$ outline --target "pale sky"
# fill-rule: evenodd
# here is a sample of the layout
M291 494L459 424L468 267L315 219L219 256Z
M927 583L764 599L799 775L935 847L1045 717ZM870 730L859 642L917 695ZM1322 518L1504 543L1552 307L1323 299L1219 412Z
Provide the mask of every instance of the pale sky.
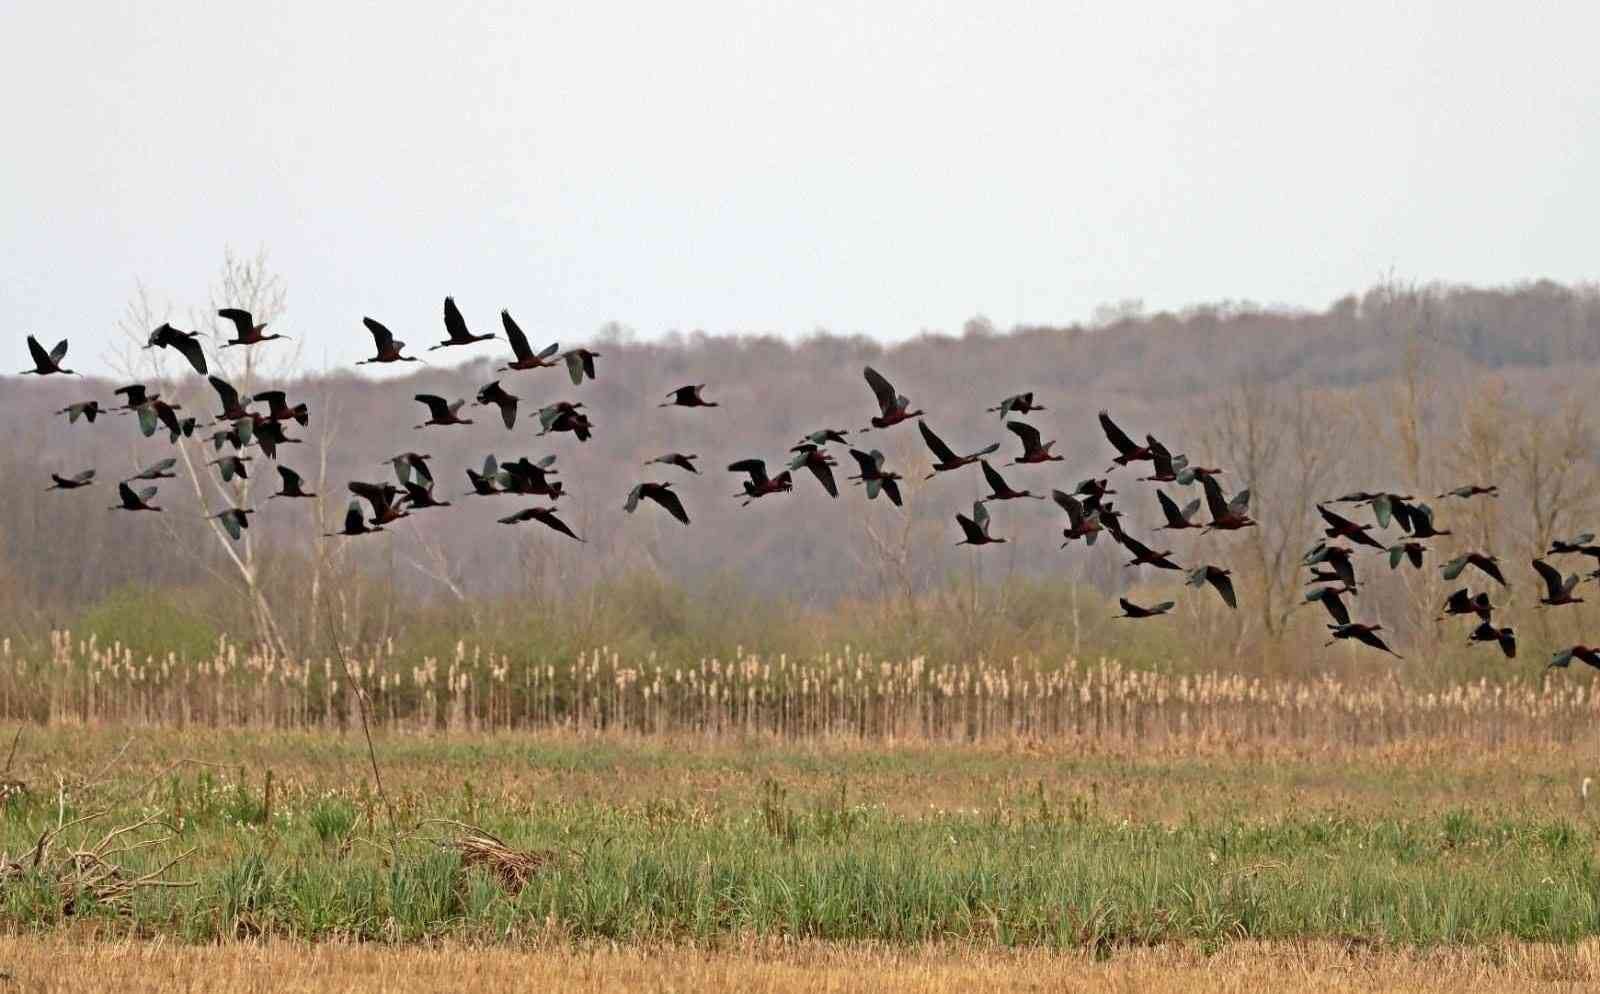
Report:
M459 4L290 2L0 3L0 80L7 137L0 161L0 372L27 366L23 335L72 339L68 366L103 372L115 321L138 280L184 307L201 300L228 244L246 253L264 245L289 286L289 313L276 329L307 340L306 360L345 364L371 350L359 318L375 315L416 347L441 337L440 298L453 293L473 325L492 331L503 306L536 338L576 342L613 319L648 337L673 329L801 335L819 327L895 339L985 314L998 324L1082 321L1102 303L1141 297L1152 310L1231 298L1318 308L1391 272L1408 279L1497 284L1535 277L1590 281L1600 273L1600 59L1600 8L1593 4L1162 2Z

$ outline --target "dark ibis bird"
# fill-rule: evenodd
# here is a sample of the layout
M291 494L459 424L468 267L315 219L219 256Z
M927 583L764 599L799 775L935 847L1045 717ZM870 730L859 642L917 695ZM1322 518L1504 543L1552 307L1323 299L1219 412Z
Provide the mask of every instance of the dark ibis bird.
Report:
M1170 559L1171 550L1156 551L1128 535L1118 532L1114 537L1133 557L1125 566L1134 566L1147 565L1166 570L1181 570L1180 565Z
M1201 524L1194 520L1202 503L1199 498L1192 499L1182 509L1163 491L1157 490L1157 497L1166 523L1154 530L1163 530L1172 529L1176 530L1200 528Z
M986 460L980 460L981 471L991 491L984 501L997 500L1001 501L1027 498L1044 500L1043 495L1036 495L1027 490L1020 491L1013 489L995 468Z
M253 458L246 456L230 455L208 461L206 465L214 465L218 467L221 478L224 482L228 482L236 478L249 479L246 464Z
M631 489L624 504L624 510L631 514L636 510L641 500L650 500L662 507L673 517L686 525L690 524L690 519L677 494L672 491L670 483L660 482L646 482L638 484Z
M1458 487L1438 495L1439 499L1451 497L1466 499L1481 495L1493 497L1499 497L1498 485L1482 485L1472 484Z
M742 493L733 495L737 497L744 496L741 506L747 505L752 501L771 494L792 491L792 477L789 469L769 478L764 460L752 458L734 462L727 467L729 472L747 474L750 478L743 483Z
M376 355L369 359L360 360L355 364L385 364L397 362L422 362L420 358L401 355L406 343L395 339L391 331L381 323L369 317L363 317L362 321L374 340Z
M43 375L61 374L82 375L60 365L68 352L68 342L65 338L58 343L47 353L34 336L29 335L26 340L31 359L35 368L21 371L19 375Z
M1323 532L1327 537L1347 539L1359 545L1363 545L1382 550L1384 545L1366 533L1374 526L1359 524L1334 512L1319 504L1316 509L1327 525Z
M508 341L515 356L513 360L505 366L499 367L497 371L519 371L553 367L556 363L554 359L559 350L559 343L553 343L537 353L532 349L525 334L506 310L502 310L501 317Z
M470 332L462 315L452 297L448 296L444 298L443 311L443 318L447 335L446 340L430 347L430 351L448 347L469 345L497 338L493 333L488 333L475 335Z
M846 436L849 431L842 429L825 428L820 430L814 431L804 436L792 451L796 451L799 445L814 445L818 447L823 447L831 443L837 443L843 445L849 445Z
M371 523L379 526L384 525L409 515L397 501L401 493L400 489L389 483L377 484L361 481L352 481L346 485L350 492L368 501L373 511Z
M1112 617L1118 618L1139 619L1146 619L1164 615L1171 611L1176 603L1172 601L1165 601L1147 607L1141 606L1124 597L1117 600L1124 613Z
M513 428L517 417L519 398L508 393L497 380L479 389L476 394L475 403L480 406L493 404L499 407L504 425L508 430Z
M536 521L579 542L586 541L574 533L557 515L555 508L534 507L524 509L506 517L498 519L499 523L513 525L529 521Z
M1473 566L1505 587L1506 583L1495 556L1476 552L1469 552L1454 558L1440 567L1444 581L1452 581L1458 578L1467 566Z
M704 384L682 386L668 393L668 401L657 406L664 407L714 407L721 406L716 402L706 400L703 396Z
M1079 482L1071 492L1075 496L1081 498L1085 510L1096 510L1105 503L1105 497L1117 494L1116 490L1109 488L1109 480L1104 478L1098 479L1091 478Z
M1574 659L1600 670L1600 648L1589 647L1583 644L1579 644L1554 652L1547 668L1567 668Z
M1405 541L1389 547L1387 551L1391 570L1398 568L1401 562L1408 559L1414 568L1422 569L1423 557L1426 547L1417 541Z
M1069 523L1062 533L1065 538L1062 547L1077 539L1083 539L1087 545L1093 546L1101 530L1105 530L1098 511L1087 510L1077 497L1059 490L1053 490L1051 495L1054 502L1068 515Z
M1487 621L1483 621L1468 634L1469 645L1473 643L1497 643L1506 658L1515 658L1517 650L1515 631L1510 627L1497 627Z
M111 510L145 511L162 512L162 508L149 503L157 494L157 487L148 487L136 492L125 482L118 484L119 505L112 507Z
M500 485L506 492L521 495L546 496L557 500L561 494L561 483L548 480L550 476L558 475L559 471L551 468L556 461L556 457L552 454L534 462L524 457L515 462L502 464L497 479Z
M280 490L268 498L314 498L318 494L304 490L302 477L295 470L279 465L276 469L280 477Z
M264 334L267 323L256 324L252 315L249 311L237 308L224 308L217 312L218 316L232 323L235 329L235 336L224 343L222 347L254 345L273 340L288 339L289 336L277 334Z
M1304 593L1305 602L1320 602L1328 613L1333 622L1338 625L1347 625L1351 623L1351 617L1342 597L1342 593L1340 589L1329 586L1318 586Z
M429 417L425 422L413 427L420 429L430 426L446 426L469 425L475 422L471 419L460 418L460 412L466 402L463 398L451 402L440 396L429 394L416 394L414 399L429 409Z
M870 428L885 429L924 414L922 410L910 410L910 399L898 393L890 382L873 368L869 366L864 368L863 374L876 399L880 409L880 415L870 419Z
M216 431L209 438L215 450L220 452L224 444L230 444L235 451L241 450L252 442L254 438L254 423L252 418L246 417L233 422L229 428Z
M136 412L151 401L160 398L160 393L150 393L142 383L136 383L115 389L112 393L124 397L124 405L113 409L120 412Z
M142 480L152 481L162 479L175 478L176 474L172 472L177 462L177 458L169 457L158 461L142 469L136 474L122 482L130 482Z
M1582 603L1584 598L1573 596L1580 579L1577 574L1570 574L1564 577L1559 571L1541 559L1534 559L1531 564L1544 583L1546 592L1538 602L1543 606L1557 606Z
M1247 512L1250 498L1250 489L1242 489L1230 499L1225 498L1219 484L1211 476L1201 477L1202 488L1212 521L1202 530L1236 530L1257 525Z
M1404 658L1393 651L1377 633L1382 630L1382 626L1351 622L1352 623L1328 625L1331 637L1324 647L1332 646L1339 641L1348 639L1357 641L1370 647L1400 658Z
M1357 586L1352 559L1352 551L1348 546L1332 545L1319 541L1302 559L1302 565L1313 567L1319 564L1326 564L1337 578L1347 587L1353 589Z
M1310 570L1310 577L1306 583L1311 584L1338 584L1343 592L1354 593L1357 587L1349 583L1346 579L1333 569L1322 570L1312 566Z
M150 334L145 349L156 348L172 348L179 352L199 375L206 375L208 371L207 364L202 345L198 339L199 332L182 332L168 323L164 323Z
M405 493L401 499L405 502L409 510L416 510L451 506L451 502L437 499L433 493L433 483L431 479L426 481L418 480L407 481L403 484Z
M498 464L495 456L489 455L485 460L481 473L469 468L465 471L473 490L469 495L489 496L501 495L505 492L499 486L500 477Z
M277 422L293 421L303 426L309 425L308 407L304 402L293 406L288 404L286 392L279 390L268 390L259 392L253 395L253 400L269 405L267 419Z
M646 461L643 465L661 464L673 466L693 474L698 474L698 470L694 467L693 460L700 458L697 454L686 454L671 452Z
M323 537L356 536L374 533L384 530L381 524L368 525L363 515L358 501L352 500L348 505L341 530L337 532L325 533Z
M1041 433L1032 426L1024 422L1008 421L1005 426L1019 438L1023 446L1023 453L1011 461L1013 465L1037 464L1053 461L1062 461L1063 456L1052 454L1051 449L1056 444L1054 440L1041 443Z
M1154 472L1150 476L1141 478L1142 481L1164 483L1179 481L1179 474L1187 468L1188 460L1184 455L1174 456L1166 447L1152 436L1147 436L1147 447L1151 453Z
M1389 526L1391 519L1398 521L1402 529L1408 532L1413 531L1413 506L1410 502L1415 499L1411 496L1388 493L1383 493L1375 496L1370 503L1379 527L1385 528Z
M208 377L209 383L218 396L222 411L214 417L217 422L234 422L251 417L247 404L243 403L237 390L226 379L213 375Z
M1433 522L1433 512L1430 506L1420 503L1413 505L1407 505L1407 511L1403 518L1398 508L1396 510L1396 519L1401 521L1414 539L1426 539L1451 535L1452 531L1436 529Z
M989 544L1005 543L1007 539L992 537L989 532L991 519L986 507L982 500L973 503L972 517L957 513L956 520L964 535L964 539L954 544L979 546Z
M581 410L584 406L581 402L577 403L562 401L540 409L538 416L541 427L540 436L550 433L571 432L581 442L587 441L591 436L593 424Z
M959 456L922 421L918 420L918 428L927 446L937 460L932 465L933 471L925 479L933 479L938 473L952 471L977 462L984 456L999 449L999 443L993 443L973 453Z
M55 473L49 474L54 484L46 490L71 490L91 485L96 474L94 468L80 472L70 477L63 477Z
M580 385L585 377L591 380L596 379L595 366L595 360L601 357L600 353L584 348L578 348L567 351L563 357L573 384Z
M1231 570L1208 564L1189 570L1186 575L1186 585L1194 587L1200 587L1207 584L1211 585L1230 609L1237 609L1237 601L1231 578Z
M834 458L819 447L810 445L795 446L796 455L788 463L788 470L797 472L802 468L810 471L830 497L838 498L838 490L831 468L836 465Z
M874 449L869 452L851 448L849 452L858 465L860 473L849 478L864 486L869 500L876 498L880 492L887 496L891 503L898 507L903 505L898 485L902 478L899 473L884 470L885 456L880 450Z
M1583 533L1573 537L1564 539L1553 539L1551 547L1545 555L1575 554L1588 555L1593 557L1600 558L1600 546L1594 545L1595 537L1592 533Z
M433 458L430 454L411 452L404 452L379 462L380 465L388 465L392 467L398 481L402 484L410 482L414 476L432 485L434 479L427 462Z
M1182 468L1177 469L1176 476L1176 482L1184 486L1189 486L1201 480L1217 477L1224 474L1223 470L1216 468L1209 468L1185 464ZM1178 457L1174 459L1183 458L1187 464L1187 457Z
M1113 466L1108 468L1108 472L1118 466L1126 466L1135 461L1151 461L1154 457L1148 446L1137 446L1122 429L1113 422L1107 411L1103 410L1098 413L1098 420L1107 439L1118 452L1113 461Z
M191 436L196 425L195 418L180 418L176 412L181 409L181 405L170 405L159 399L153 399L138 408L136 412L141 433L146 437L153 435L159 426L168 429L174 443L181 437Z
M278 446L288 444L301 444L303 440L287 436L281 422L253 414L251 421L253 439L266 457L276 461Z
M1002 400L998 406L985 409L991 413L998 412L1002 421L1013 413L1025 416L1033 412L1046 410L1045 406L1034 403L1034 392L1030 391L1009 396Z
M237 541L242 537L242 533L249 527L248 516L257 512L252 509L231 507L209 516L216 519L233 540Z
M1471 595L1468 588L1463 587L1451 593L1447 598L1442 608L1443 613L1438 620L1451 616L1476 615L1481 621L1489 621L1493 608L1486 592L1481 592L1475 596Z
M64 408L55 412L58 415L67 415L70 424L75 423L81 418L92 424L102 411L98 399L70 404Z

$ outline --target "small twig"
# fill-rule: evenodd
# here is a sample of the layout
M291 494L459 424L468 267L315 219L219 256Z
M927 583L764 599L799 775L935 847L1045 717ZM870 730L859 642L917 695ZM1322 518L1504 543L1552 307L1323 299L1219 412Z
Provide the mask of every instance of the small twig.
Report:
M8 776L11 770L14 758L16 754L21 734L23 729L23 725L19 723L13 739L3 771L0 771L0 776Z

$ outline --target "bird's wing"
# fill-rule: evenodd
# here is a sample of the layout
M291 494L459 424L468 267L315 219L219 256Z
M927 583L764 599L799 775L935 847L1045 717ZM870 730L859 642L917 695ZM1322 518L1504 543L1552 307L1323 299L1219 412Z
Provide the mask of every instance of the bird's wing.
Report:
M537 354L540 360L548 360L559 352L560 349L559 342L553 342Z
M1387 494L1379 495L1370 502L1379 528L1388 528L1394 512L1394 503Z
M443 419L448 418L451 412L450 405L440 396L428 394L416 394L414 399L423 404L429 409L431 419Z
M1496 563L1486 557L1479 556L1475 562L1479 569L1505 587L1506 583L1503 574Z
M34 336L30 335L27 338L27 344L30 355L37 369L47 369L54 365L53 360Z
M634 486L630 491L625 501L624 508L626 513L634 513L637 508L640 499L642 495L643 485L639 484Z
M1350 625L1351 619L1347 608L1338 592L1330 589L1325 588L1322 598L1325 608L1338 625Z
M1065 512L1069 518L1069 522L1074 530L1080 528L1083 522L1084 514L1083 506L1075 497L1060 490L1052 490L1052 498Z
M675 518L686 525L690 523L688 515L676 493L669 489L663 488L656 488L650 492L649 497L665 509Z
M583 379L584 371L582 357L575 352L568 352L564 357L570 376L574 385L580 385Z
M1227 605L1232 609L1237 609L1237 604L1235 592L1231 579L1228 575L1215 571L1207 570L1207 580L1213 585Z
M1229 505L1224 497L1219 485L1210 475L1200 477L1207 507L1211 516L1214 520L1226 517L1229 513Z
M871 476L877 472L878 466L873 454L852 448L848 450L849 454L857 463L863 476Z
M903 506L900 492L897 481L890 479L882 479L878 484L882 491L897 508Z
M863 374L869 386L872 390L882 412L886 414L897 406L898 395L891 383L872 367L864 367Z
M378 352L382 352L392 347L394 340L392 332L385 326L379 322L369 317L363 317L363 323L373 338Z
M1540 559L1534 559L1531 564L1545 584L1550 599L1558 598L1563 589L1563 578L1557 570Z
M1009 488L1001 475L985 460L981 460L980 465L984 477L993 494L1001 494L1009 492Z
M535 509L533 516L549 527L575 540L582 541L566 524L557 517L553 511L543 511Z
M982 528L973 520L962 514L957 513L956 519L964 534L967 542L973 544L980 544L985 541L986 536Z
M360 531L364 524L359 502L352 500L348 506L344 521L344 530L348 532Z
M1125 548L1137 558L1148 556L1153 552L1149 547L1124 533L1118 532L1113 535Z
M231 410L237 405L239 397L237 390L225 380L217 376L213 375L208 377L208 381L218 395L222 405L225 409Z
M1247 488L1239 491L1229 502L1228 506L1230 511L1236 514L1243 514L1248 508L1251 496L1251 491Z
M447 296L444 300L443 307L443 317L448 337L453 343L468 340L470 335L463 318L452 297Z
M1319 514L1331 527L1341 530L1351 530L1356 527L1354 522L1334 512L1319 504L1316 509Z
M929 428L924 421L918 420L918 428L923 438L928 447L933 453L939 463L948 463L956 461L956 457L952 450Z
M301 478L298 473L288 467L278 466L277 471L282 481L282 489L288 491L296 491L300 488Z
M1452 581L1458 578L1468 563L1467 556L1459 556L1444 564L1441 568L1443 580Z
M728 465L728 471L738 473L748 473L757 485L765 484L768 480L765 464L763 460L753 458L741 460Z
M1185 517L1172 499L1166 495L1164 491L1157 490L1157 493L1162 512L1169 525L1182 527L1186 522Z
M1104 433L1114 448L1124 455L1137 450L1136 446L1128 435L1119 428L1111 419L1107 411L1100 411L1097 417Z
M519 360L525 361L533 357L533 353L525 334L511 316L508 310L502 310L501 315L502 323L508 340L514 353Z
M839 493L829 463L817 457L817 459L807 459L806 465L821 484L830 497L837 498Z
M1040 431L1027 423L1016 421L1007 421L1006 428L1018 436L1022 443L1026 452L1031 452L1039 448L1041 437Z
M981 501L975 501L973 507L973 519L986 533L990 517L989 513L985 504Z
M204 375L208 372L207 360L200 342L196 339L180 334L175 337L171 344L185 357L197 374Z
M224 308L217 311L218 316L233 323L237 331L237 337L247 337L253 330L253 318L250 312L236 308Z

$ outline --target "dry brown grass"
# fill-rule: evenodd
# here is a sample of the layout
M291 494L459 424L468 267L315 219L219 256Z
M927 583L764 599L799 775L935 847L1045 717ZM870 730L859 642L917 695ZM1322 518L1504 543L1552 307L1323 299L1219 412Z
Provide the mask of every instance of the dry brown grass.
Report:
M535 989L570 992L701 991L944 992L986 991L1293 992L1533 992L1592 990L1600 980L1600 940L1573 946L1518 946L1414 952L1351 949L1331 943L1237 943L1208 958L1196 949L1172 947L1127 952L1100 963L1081 956L944 947L904 950L805 943L715 950L688 947L487 949L458 946L411 948L270 942L197 947L138 942L86 942L69 938L0 937L3 989L34 992L113 990L128 992L341 992Z

